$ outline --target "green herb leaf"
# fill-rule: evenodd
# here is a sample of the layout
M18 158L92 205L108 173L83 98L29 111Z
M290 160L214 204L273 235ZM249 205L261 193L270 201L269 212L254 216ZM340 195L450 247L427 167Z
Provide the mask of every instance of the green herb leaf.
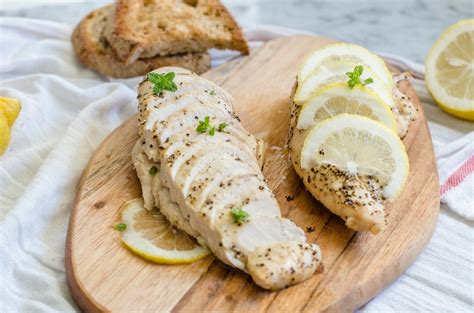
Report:
M371 78L366 78L368 79L365 79L363 83L364 85L364 86L368 84L372 83L375 81Z
M216 94L214 90L211 90L211 92L209 94L213 96Z
M227 123L220 123L218 126L218 131L223 132L224 130L228 125Z
M115 225L114 224L114 229L121 232L126 230L127 226L128 225L123 223L119 223Z
M362 75L363 71L363 66L359 65L357 67L356 65L353 71L353 72L357 77L361 77L359 76Z
M216 135L215 134L215 128L216 127L212 126L209 131L209 135L212 136Z
M347 83L349 88L352 89L357 85L365 86L366 85L374 82L372 78L368 78L363 81L360 80L360 76L362 75L363 71L363 66L359 65L357 65L356 67L355 65L353 72L347 72L346 74L349 79L348 79Z
M240 223L245 222L248 218L249 214L243 210L239 208L235 208L231 209L231 215L235 223Z
M205 120L200 120L198 125L196 129L198 133L204 133L208 132L209 136L214 136L216 131L223 132L229 133L224 130L228 125L229 124L224 123L220 123L217 127L210 124L210 118L211 117L207 116L203 119Z
M164 91L165 90L173 92L177 90L177 85L172 81L175 77L175 73L173 72L169 72L164 74L153 73L149 73L148 76L148 80L154 85L153 89L153 93L154 95L158 95Z
M209 122L210 118L211 117L207 116L203 119L205 120L200 120L198 125L196 129L199 133L203 133L207 132L208 128L210 127L210 123Z
M159 171L157 167L156 166L152 166L149 170L149 174L153 176L155 176L158 172Z

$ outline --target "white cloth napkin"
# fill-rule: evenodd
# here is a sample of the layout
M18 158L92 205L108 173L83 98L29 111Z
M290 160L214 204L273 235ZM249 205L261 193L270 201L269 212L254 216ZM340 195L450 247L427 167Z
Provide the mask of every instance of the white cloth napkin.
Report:
M80 66L74 58L69 39L72 28L67 25L44 21L15 18L1 18L0 26L0 95L18 98L22 101L22 111L12 130L12 143L0 163L0 312L65 312L77 310L68 290L64 269L64 253L67 224L78 180L93 151L108 134L136 111L135 100L137 79L121 80L108 79ZM473 223L462 216L472 217L472 192L458 207L457 190L472 188L472 173L469 178L446 191L444 198L458 215L443 207L435 234L427 248L410 268L395 283L360 310L371 312L394 311L468 311L473 309ZM473 124L453 123L455 130L436 123L449 118L427 102L424 109L436 118L430 125L435 144L461 139L450 144L451 149L437 148L442 183L447 182L456 169L463 164L465 155L472 154L472 137L461 138ZM291 34L295 31L267 26L248 30L247 35L253 46L277 36ZM213 52L214 64L233 58L235 54ZM423 85L416 88L423 93ZM465 213L466 202L470 214ZM443 118L436 119L439 113Z
M439 169L439 173L441 185L440 191L441 195L441 200L446 203L453 211L470 220L474 220L474 174L474 131L463 137L447 145L441 149L436 149L436 155Z

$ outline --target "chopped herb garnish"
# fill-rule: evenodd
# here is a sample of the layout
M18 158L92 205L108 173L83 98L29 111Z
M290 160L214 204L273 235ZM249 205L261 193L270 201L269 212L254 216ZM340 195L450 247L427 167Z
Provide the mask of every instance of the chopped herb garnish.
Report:
M360 80L360 76L362 75L363 71L363 66L359 65L357 65L356 67L355 65L353 72L347 72L346 74L349 79L347 83L350 89L352 89L357 85L365 86L366 85L374 82L372 78L368 78L363 81Z
M157 167L156 166L152 166L149 170L149 174L153 176L155 176L158 172L159 171Z
M227 123L220 123L218 126L218 131L220 132L224 132L225 127L229 126L228 125Z
M173 92L177 90L177 87L173 80L175 78L175 74L174 72L170 72L163 74L153 73L153 72L148 74L148 80L154 85L153 89L153 93L154 95L158 95L164 91L164 90L171 91Z
M209 135L212 136L216 135L215 134L215 128L216 127L212 126L209 131Z
M115 225L114 224L114 229L121 232L126 230L127 226L128 225L123 223L119 223Z
M211 92L209 94L213 96L216 94L214 90L211 90Z
M205 120L200 120L198 125L196 129L199 133L206 133L208 130L210 126L209 119L210 121L210 117L208 116L207 116L203 119Z
M220 123L217 128L214 126L210 124L210 118L211 117L207 116L203 120L199 120L199 123L196 129L196 131L200 133L204 133L208 132L209 136L214 136L216 131L216 130L220 132L225 132L224 129L229 125L225 123Z
M248 213L243 210L239 208L233 208L231 211L231 215L235 223L241 223L246 221L249 215Z

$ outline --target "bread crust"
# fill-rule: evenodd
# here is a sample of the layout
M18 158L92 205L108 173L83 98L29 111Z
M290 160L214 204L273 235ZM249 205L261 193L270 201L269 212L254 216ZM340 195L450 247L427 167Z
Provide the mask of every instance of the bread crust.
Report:
M210 68L210 56L207 52L178 54L169 56L160 56L151 58L137 59L134 63L126 64L119 59L103 35L105 25L114 13L114 5L109 5L96 10L87 15L77 26L74 31L71 38L74 50L80 62L86 66L102 74L116 78L127 78L139 76L143 76L153 69L165 66L177 66L186 68L198 73L202 73L206 71Z
M119 58L126 63L130 64L139 58L147 58L155 56L189 52L203 52L210 48L238 50L244 54L249 54L248 45L240 28L227 9L217 0L200 0L194 1L174 0L117 0L114 18L107 23L104 34ZM195 2L195 6L191 3Z

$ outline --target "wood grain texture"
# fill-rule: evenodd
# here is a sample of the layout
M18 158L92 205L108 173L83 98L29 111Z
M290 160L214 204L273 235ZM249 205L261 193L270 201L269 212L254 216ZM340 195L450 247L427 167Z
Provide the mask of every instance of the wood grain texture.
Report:
M314 231L307 232L308 241L319 244L323 253L324 272L300 284L278 292L266 291L256 286L246 274L225 266L211 256L191 265L159 265L148 262L132 254L121 246L119 233L113 230L112 225L119 221L121 204L140 195L140 187L131 164L130 153L137 136L135 116L114 131L98 148L84 172L77 191L75 206L71 214L66 249L66 267L68 280L73 297L81 309L92 312L106 311L179 312L283 312L352 311L365 303L401 274L423 249L431 237L436 224L439 208L439 185L430 135L422 108L411 85L405 86L419 109L419 117L412 125L408 135L404 140L410 158L410 173L407 186L397 201L388 205L388 228L377 236L365 233L356 233L345 227L343 221L329 212L307 192L291 166L286 154L274 147L285 147L289 122L289 95L298 67L306 53L332 41L324 38L305 36L294 36L271 41L248 57L239 59L209 72L203 75L225 88L235 98L235 110L248 130L267 141L269 147L263 172L276 196L283 213L304 229L314 226ZM295 196L293 201L285 200L288 195Z

